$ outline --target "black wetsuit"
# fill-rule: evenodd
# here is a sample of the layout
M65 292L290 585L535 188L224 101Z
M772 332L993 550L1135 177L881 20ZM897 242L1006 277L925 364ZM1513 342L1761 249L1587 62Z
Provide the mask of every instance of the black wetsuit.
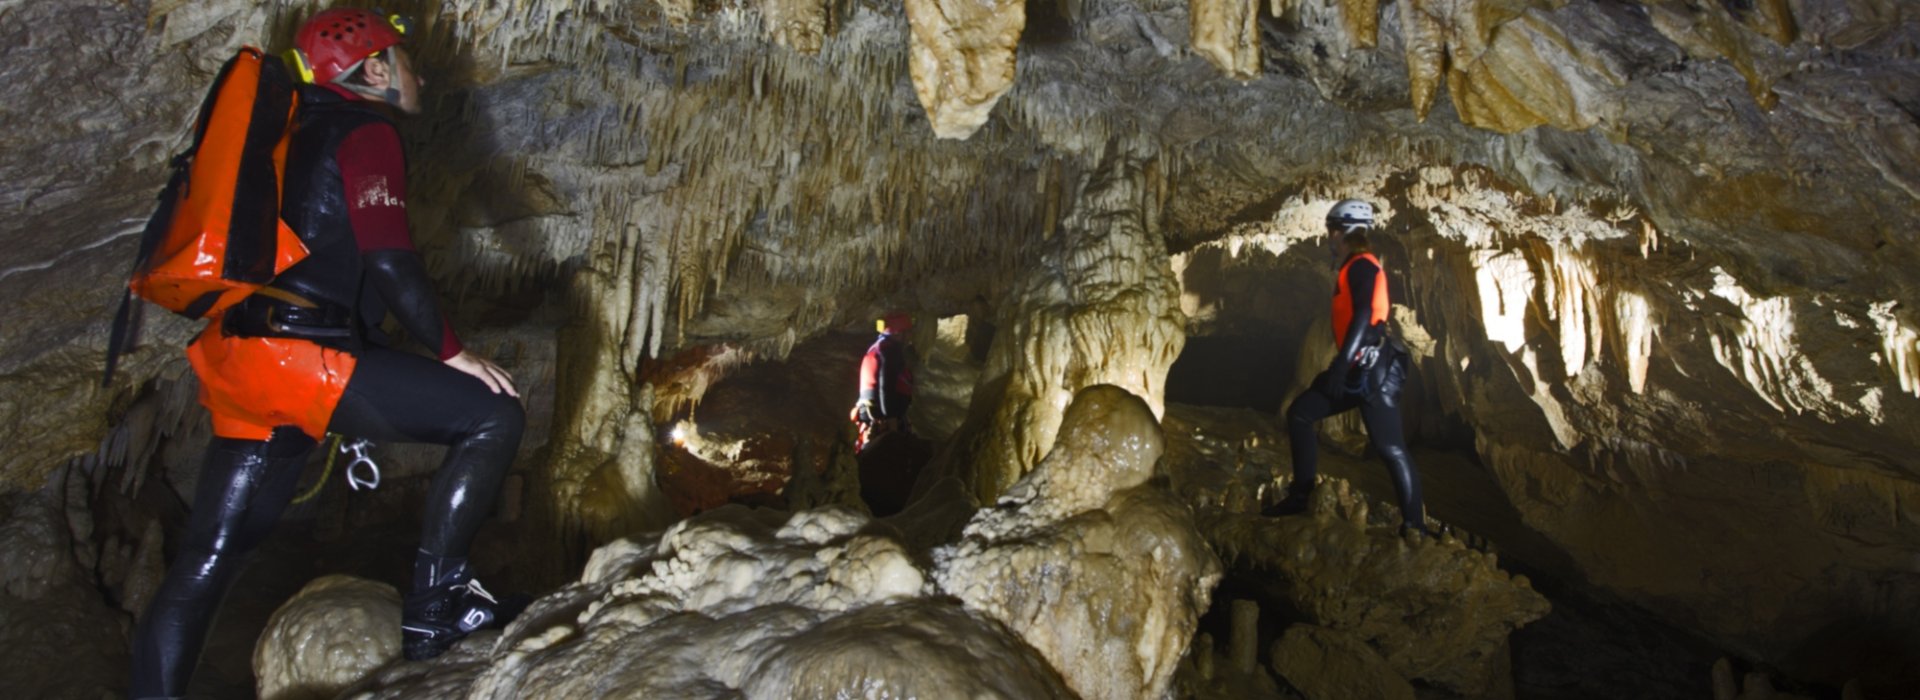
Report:
M904 342L887 333L882 333L870 346L862 362L860 399L872 403L875 419L906 420L913 396L913 382Z
M1364 356L1367 349L1385 346L1386 323L1373 323L1372 312L1380 268L1367 259L1357 259L1345 268L1346 286L1352 296L1346 331L1333 361L1286 410L1295 484L1311 488L1317 477L1317 421L1358 407L1371 443L1386 464L1395 487L1404 523L1424 528L1424 513L1418 478L1404 441L1398 398L1405 371L1405 356L1393 356L1391 349L1370 367L1355 367L1355 358Z
M289 151L282 216L300 235L312 254L273 283L328 308L349 307L359 327L346 338L324 338L316 341L350 350L358 362L329 423L329 431L384 442L418 442L450 446L428 492L415 571L415 590L452 571L462 571L474 535L490 512L520 441L525 419L521 403L510 395L492 392L481 380L432 359L390 349L375 328L390 310L410 333L441 358L459 350L438 307L419 254L408 245L371 249L353 229L338 159L342 142L356 130L393 128L380 113L323 88L303 87L303 104ZM188 522L159 591L134 632L131 697L182 697L214 614L249 551L264 539L291 499L314 438L290 427L276 429L268 441L215 438L209 445Z

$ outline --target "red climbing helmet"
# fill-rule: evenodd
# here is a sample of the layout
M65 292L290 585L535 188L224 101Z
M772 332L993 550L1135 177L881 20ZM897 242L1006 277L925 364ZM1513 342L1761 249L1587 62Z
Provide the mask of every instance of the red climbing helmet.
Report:
M402 42L411 23L400 15L383 16L371 11L355 8L336 8L316 14L300 27L294 39L295 49L292 53L296 69L307 82L329 83L352 70L367 58Z
M888 333L901 333L911 331L913 327L912 317L904 311L891 311L876 321L876 328L879 332Z

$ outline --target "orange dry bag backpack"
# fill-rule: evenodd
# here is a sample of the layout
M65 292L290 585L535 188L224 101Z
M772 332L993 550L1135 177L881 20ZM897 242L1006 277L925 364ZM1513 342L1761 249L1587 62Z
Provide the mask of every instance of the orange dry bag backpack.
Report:
M249 45L225 64L199 110L192 147L174 159L172 177L159 196L160 204L146 226L128 287L131 293L189 318L213 318L261 287L308 254L298 237L280 218L281 189L292 118L298 104L296 83L281 60ZM105 382L109 382L129 329L130 299L124 291L109 343Z

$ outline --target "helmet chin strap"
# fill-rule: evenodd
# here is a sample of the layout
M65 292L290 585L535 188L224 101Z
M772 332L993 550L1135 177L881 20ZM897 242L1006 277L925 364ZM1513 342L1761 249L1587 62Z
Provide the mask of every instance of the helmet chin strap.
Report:
M395 87L389 87L382 90L359 84L341 82L341 85L350 91L372 100L382 101L396 108L401 107L402 93Z

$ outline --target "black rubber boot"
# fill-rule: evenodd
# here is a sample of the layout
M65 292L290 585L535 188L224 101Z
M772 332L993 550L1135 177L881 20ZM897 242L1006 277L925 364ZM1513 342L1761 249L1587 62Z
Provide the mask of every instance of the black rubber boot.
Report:
M416 661L434 658L445 652L460 640L478 630L502 628L528 606L532 600L524 595L494 596L468 574L464 560L456 560L459 564L438 572L433 581L417 588L404 599L402 613L403 651L408 660Z

